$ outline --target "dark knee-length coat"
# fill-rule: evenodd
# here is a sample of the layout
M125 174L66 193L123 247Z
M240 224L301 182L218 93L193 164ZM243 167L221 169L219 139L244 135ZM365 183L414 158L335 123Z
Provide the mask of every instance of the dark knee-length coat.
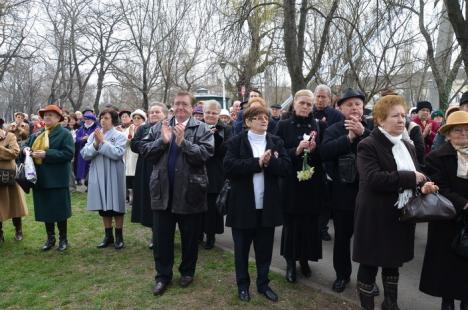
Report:
M398 199L399 191L406 189L416 189L416 174L411 171L397 171L397 166L392 153L393 143L376 127L370 135L359 143L357 154L357 166L359 177L359 190L356 201L353 249L353 260L365 265L387 267L399 267L405 262L410 261L414 256L414 240L415 224L399 223L399 216L400 212L394 204ZM418 166L414 148L410 143L403 140L417 168Z
M58 125L49 134L49 148L46 152L46 155L41 165L35 165L37 177L37 181L33 188L34 206L36 221L49 222L63 221L71 217L71 205L69 189L69 180L71 168L71 162L73 158L75 149L72 135L68 129ZM37 137L43 130L42 130L30 136L26 146L31 147Z
M461 224L454 220L429 223L426 249L420 283L420 290L425 293L435 296L453 299L468 299L468 259L460 257L453 253L451 248L451 244ZM465 179L457 177L457 156L456 151L450 142L446 142L437 150L430 153L426 159L426 165L425 169L428 176L440 187L440 193L449 199L454 205L459 215L463 215L468 216L468 211L463 211L463 207L468 203L468 179Z
M247 131L231 138L227 144L227 151L224 160L224 166L226 177L230 179L231 185L231 191L229 195L226 226L238 229L250 229L257 228L255 198L253 180L253 174L263 171L259 164L259 158L253 157L253 152L247 135ZM263 168L264 174L264 189L263 212L261 222L261 227L273 227L283 225L283 217L281 203L280 178L285 177L290 168L290 159L283 145L283 141L278 137L267 133L266 138L266 150L271 149L273 155L268 167Z

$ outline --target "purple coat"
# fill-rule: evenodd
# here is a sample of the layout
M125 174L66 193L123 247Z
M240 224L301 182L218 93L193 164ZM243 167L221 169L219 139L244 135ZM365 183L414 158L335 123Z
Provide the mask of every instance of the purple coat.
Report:
M99 127L96 121L91 127L87 128L83 125L78 129L76 133L75 152L75 171L76 181L85 180L89 170L90 162L83 159L80 153L82 148L86 145L87 139L83 138L88 137L95 131L95 129Z

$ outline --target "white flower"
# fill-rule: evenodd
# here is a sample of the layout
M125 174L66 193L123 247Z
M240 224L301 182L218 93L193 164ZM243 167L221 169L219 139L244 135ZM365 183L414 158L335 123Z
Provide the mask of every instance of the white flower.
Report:
M303 135L303 140L310 141L311 136L306 134L305 132Z

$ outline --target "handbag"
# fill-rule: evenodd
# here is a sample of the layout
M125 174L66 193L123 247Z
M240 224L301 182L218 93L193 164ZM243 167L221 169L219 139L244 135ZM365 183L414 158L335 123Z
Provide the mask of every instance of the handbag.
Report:
M15 182L16 170L10 169L0 169L0 186L10 186L15 185Z
M353 153L349 153L338 158L338 171L339 181L343 183L354 183L356 179L357 174L356 159L356 155Z
M226 179L220 192L217 197L216 201L216 205L218 213L223 216L227 214L227 206L228 198L230 193L231 187L230 180Z
M454 239L452 243L452 248L456 254L464 258L468 259L468 222L466 218L466 216L464 216L462 221L462 225Z
M451 201L439 193L422 194L418 189L415 194L401 210L401 213L399 218L400 222L409 223L429 222L452 219L456 217L456 211Z
M29 193L33 185L33 183L28 180L27 180L26 176L25 167L24 163L21 163L17 165L16 174L16 182L18 183L25 193Z

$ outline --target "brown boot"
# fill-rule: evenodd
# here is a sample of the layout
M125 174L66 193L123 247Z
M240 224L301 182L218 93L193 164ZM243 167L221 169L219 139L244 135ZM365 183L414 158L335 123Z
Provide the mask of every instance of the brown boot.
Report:
M16 241L20 241L23 240L22 225L22 221L21 217L16 217L18 218L13 218L12 220L15 227L15 239Z

